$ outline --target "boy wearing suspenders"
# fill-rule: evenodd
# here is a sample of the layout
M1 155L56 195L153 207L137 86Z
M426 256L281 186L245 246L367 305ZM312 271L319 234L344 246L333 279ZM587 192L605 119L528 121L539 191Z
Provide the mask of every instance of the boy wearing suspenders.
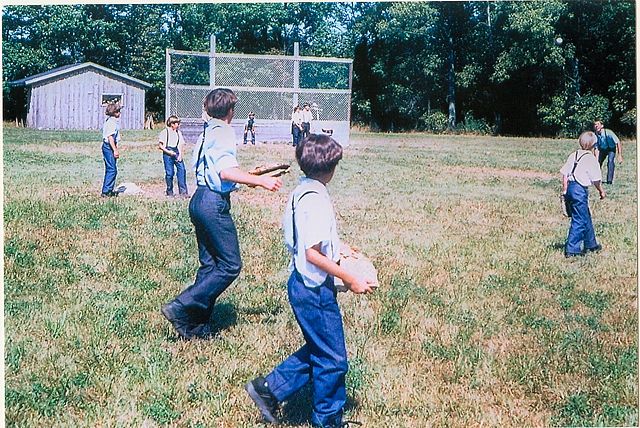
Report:
M265 421L269 423L278 423L277 414L279 404L311 381L313 386L313 410L311 420L314 427L342 427L343 408L346 400L345 379L348 367L342 318L336 297L337 292L334 283L334 277L341 278L351 291L358 294L373 292L373 284L348 273L338 264L340 243L337 231L334 211L326 186L333 176L336 167L342 156L342 147L329 136L311 134L296 147L296 159L305 175L289 197L284 216L284 228L285 242L292 255L288 284L288 295L291 306L305 340L304 345L265 377L259 377L246 384L245 388L251 398L260 410Z
M570 257L583 255L588 252L594 252L602 249L601 245L597 243L588 202L588 186L594 184L602 200L606 195L601 183L602 178L599 165L593 153L597 138L593 132L589 131L581 134L579 138L580 149L570 155L561 170L562 178L563 193L570 208L571 223L565 247L565 256Z
M163 153L163 162L165 171L166 191L166 196L174 196L173 187L174 167L177 178L179 194L184 197L188 197L188 191L186 181L186 171L182 155L184 152L184 137L179 129L181 121L177 116L171 115L166 122L167 127L159 135L158 140L158 147Z
M231 213L230 193L238 188L237 183L262 187L270 191L277 191L282 185L282 179L273 177L252 175L240 169L236 157L236 147L234 131L230 124L233 117L237 96L229 89L219 88L210 92L204 100L204 107L210 119L206 125L203 141L198 141L194 150L194 163L197 187L189 205L189 216L194 225L198 245L200 266L193 284L182 292L172 301L161 307L161 313L173 326L180 338L188 340L194 338L210 339L213 334L210 323L215 302L219 295L226 290L239 274L242 266L237 232Z

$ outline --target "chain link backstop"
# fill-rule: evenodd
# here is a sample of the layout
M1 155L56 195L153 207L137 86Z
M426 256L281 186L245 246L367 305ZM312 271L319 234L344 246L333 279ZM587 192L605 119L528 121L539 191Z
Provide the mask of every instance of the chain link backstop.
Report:
M254 112L256 117L256 140L266 142L291 141L291 116L294 105L308 102L314 115L311 132L320 133L324 130L331 130L335 139L345 146L349 140L352 72L352 59L308 57L300 56L296 42L293 56L233 54L215 52L215 40L212 36L210 52L199 52L167 50L166 61L166 116L174 114L183 119L183 132L185 136L199 133L201 126L201 112L203 99L209 91L217 87L233 89L239 99L232 124L237 136L241 137L249 112Z

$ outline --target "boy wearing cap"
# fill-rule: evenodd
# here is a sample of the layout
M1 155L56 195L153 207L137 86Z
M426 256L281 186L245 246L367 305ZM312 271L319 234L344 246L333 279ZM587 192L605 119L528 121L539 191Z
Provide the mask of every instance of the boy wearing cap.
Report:
M184 137L179 129L181 121L177 116L173 115L167 119L166 123L167 127L159 135L158 140L158 147L163 153L163 162L165 171L166 191L166 196L173 196L173 183L174 171L177 176L177 181L180 195L184 197L188 197L188 191L186 181L186 170L184 164L182 155L184 152Z
M307 101L303 105L303 109L301 114L302 116L302 134L299 138L303 139L309 136L311 128L311 123L313 119L313 115L310 109L310 105Z
M106 108L105 113L107 117L103 125L102 132L102 152L105 165L105 171L101 195L103 197L111 197L119 195L114 190L117 173L117 160L119 157L119 153L117 145L120 139L119 134L119 122L121 107L119 103L109 103Z

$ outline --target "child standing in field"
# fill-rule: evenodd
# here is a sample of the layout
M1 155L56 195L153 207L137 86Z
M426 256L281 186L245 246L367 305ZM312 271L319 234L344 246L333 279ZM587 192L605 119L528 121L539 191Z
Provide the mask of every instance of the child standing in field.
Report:
M565 256L569 257L582 255L588 252L600 251L602 247L597 243L588 202L588 186L594 184L602 200L606 195L601 183L602 178L599 165L594 155L594 147L597 141L596 135L589 131L581 134L579 140L580 149L570 155L561 170L563 194L570 207L571 223L565 248Z
M278 423L277 415L278 405L310 381L313 385L313 403L312 424L319 427L342 427L343 408L346 400L345 378L348 368L342 319L336 297L337 293L334 283L334 277L341 278L346 286L354 293L369 293L373 291L372 284L348 273L336 263L339 259L340 242L337 232L334 210L326 186L333 177L337 165L342 156L342 147L329 136L312 134L296 147L296 159L305 175L289 197L284 216L285 243L292 254L288 284L288 294L290 303L305 340L305 344L264 378L259 376L244 387L262 413L264 420L270 423Z
M177 182L180 196L188 197L188 191L186 181L186 171L183 160L184 146L184 137L179 129L181 121L177 116L173 115L167 119L166 123L167 127L159 134L158 141L158 147L163 153L163 161L165 173L166 191L166 196L173 196L173 182L174 172L177 177Z
M216 299L238 276L242 267L237 232L230 211L230 192L236 190L238 183L260 186L270 191L277 191L282 185L281 179L267 176L256 176L240 170L236 157L236 141L233 129L230 125L237 100L236 95L229 89L219 88L210 92L204 100L204 106L210 119L205 129L203 141L198 141L194 150L194 166L196 174L197 188L189 203L189 214L195 229L199 252L200 265L193 285L187 288L172 301L161 308L161 312L172 325L182 339L203 338L210 338L212 334L210 319Z
M251 141L254 146L255 144L255 113L251 112L250 112L248 116L247 122L245 125L244 131L243 144L247 145L247 138L249 131L251 134Z
M105 113L107 117L102 128L102 152L105 165L105 172L101 194L102 197L111 197L119 195L114 190L117 173L117 160L119 157L119 153L117 145L119 141L119 122L121 107L119 103L109 103L106 108Z

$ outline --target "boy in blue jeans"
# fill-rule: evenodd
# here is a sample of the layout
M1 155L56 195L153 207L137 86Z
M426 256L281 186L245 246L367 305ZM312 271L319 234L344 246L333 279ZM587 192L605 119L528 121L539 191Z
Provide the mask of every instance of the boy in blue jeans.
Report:
M273 177L252 175L240 169L236 156L236 138L231 124L238 99L231 89L219 88L210 92L204 99L204 109L209 119L202 138L196 144L193 154L193 162L197 186L189 205L189 214L195 230L198 247L200 264L193 284L181 292L174 300L162 306L161 313L173 326L180 338L188 340L196 338L209 339L213 337L210 321L216 300L231 284L239 275L242 265L237 230L230 212L231 206L230 193L238 188L238 184L258 186L270 191L278 191L282 185L282 179Z
M244 386L251 398L259 408L266 422L277 424L278 403L284 401L311 380L313 384L313 401L312 424L317 427L342 427L343 408L346 401L345 377L348 369L347 358L342 319L336 297L337 293L334 283L334 277L341 278L346 286L354 293L369 293L373 291L373 284L347 272L338 265L340 244L337 232L334 210L326 186L333 177L337 165L342 156L342 147L329 136L311 134L296 147L296 159L305 176L301 178L299 184L290 195L284 214L284 228L285 242L292 255L290 267L291 273L288 283L288 294L290 303L305 340L305 344L264 378L260 376Z

